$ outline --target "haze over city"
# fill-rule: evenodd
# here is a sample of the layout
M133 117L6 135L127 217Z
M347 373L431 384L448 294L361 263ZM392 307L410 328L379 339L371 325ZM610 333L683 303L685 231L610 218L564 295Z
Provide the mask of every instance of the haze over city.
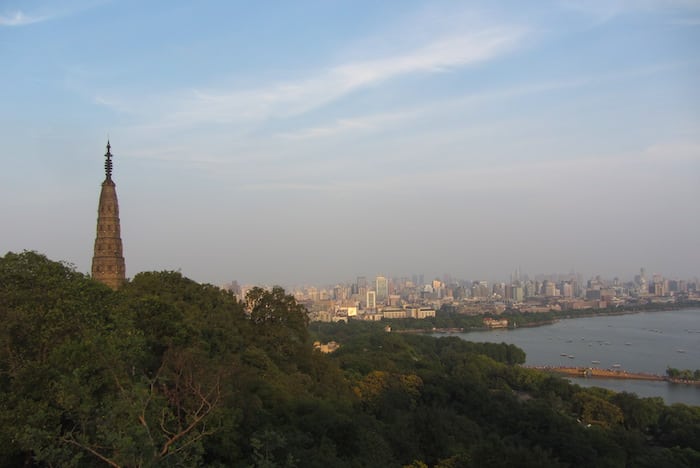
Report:
M700 274L700 87L700 2L692 0L503 2L259 2L7 1L0 4L0 188L0 254L30 248L89 272L106 141L111 140L128 277L145 270L179 270L196 281L295 284L351 280L358 276L443 275L473 279L505 279L517 267L529 273L577 272L630 278L640 270L686 279Z

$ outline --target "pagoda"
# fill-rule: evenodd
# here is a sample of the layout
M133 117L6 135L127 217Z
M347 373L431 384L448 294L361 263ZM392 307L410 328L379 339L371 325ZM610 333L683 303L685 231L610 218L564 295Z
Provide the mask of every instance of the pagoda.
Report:
M115 184L112 178L113 165L112 160L111 147L108 140L105 158L105 179L102 185L98 207L97 230L94 248L94 254L92 262L92 278L116 290L125 283L125 261L123 255L123 248L120 233L120 227L119 210Z

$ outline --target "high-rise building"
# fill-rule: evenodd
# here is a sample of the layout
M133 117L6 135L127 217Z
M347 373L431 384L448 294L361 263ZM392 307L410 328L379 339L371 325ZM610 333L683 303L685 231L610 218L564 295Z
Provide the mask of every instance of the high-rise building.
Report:
M367 291L366 294L366 308L369 309L376 309L376 296L375 291Z
M505 291L505 284L503 283L494 283L492 287L492 292L493 296L502 298L506 298Z
M557 296L559 295L556 286L557 285L553 282L545 279L544 284L544 295L548 297L552 297Z
M568 282L562 282L561 291L562 296L566 297L567 298L572 298L574 295L574 289L572 283Z
M366 305L366 295L368 290L366 277L362 276L358 276L356 283L356 292L359 296L360 302L362 302L365 307Z
M486 298L490 296L490 294L487 281L473 281L471 288L471 296L475 298Z
M640 268L640 273L638 282L638 286L639 294L642 295L647 295L649 292L649 288L645 272L645 268L641 267L643 268Z
M336 285L333 289L333 299L337 301L342 301L346 300L349 296L349 291L347 287L340 285Z
M386 303L389 294L388 281L386 277L382 276L376 276L376 298L377 302L382 303Z
M528 281L525 282L524 289L524 296L527 297L534 297L538 295L537 286L534 282L528 280Z
M114 289L118 289L125 281L125 261L123 255L123 248L120 233L120 225L119 210L115 184L111 177L113 165L112 160L111 147L108 140L105 165L105 179L102 185L99 201L96 238L94 246L94 255L92 261L92 277L96 280L101 282Z
M522 286L513 286L511 299L516 302L522 302L524 298L524 290Z

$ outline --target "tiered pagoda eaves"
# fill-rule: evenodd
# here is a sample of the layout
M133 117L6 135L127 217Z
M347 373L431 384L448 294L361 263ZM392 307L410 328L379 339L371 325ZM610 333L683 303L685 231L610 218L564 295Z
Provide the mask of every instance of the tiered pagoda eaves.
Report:
M99 201L96 238L94 246L94 254L92 262L92 277L114 289L118 289L125 281L125 261L123 255L123 249L120 230L119 210L115 184L111 177L113 168L111 148L108 140L105 165L105 173L106 177L102 185Z

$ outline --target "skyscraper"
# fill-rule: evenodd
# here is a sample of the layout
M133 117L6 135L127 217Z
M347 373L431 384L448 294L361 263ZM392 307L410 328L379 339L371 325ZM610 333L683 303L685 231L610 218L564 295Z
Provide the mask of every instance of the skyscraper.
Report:
M371 310L376 309L376 295L375 291L367 291L366 296L366 308Z
M382 276L376 276L376 298L377 302L384 303L388 300L388 281L386 277Z
M105 179L102 185L99 201L98 209L97 230L92 263L92 277L96 280L101 282L114 289L118 289L125 281L125 261L123 255L122 241L120 235L120 227L119 210L115 184L111 177L113 165L112 160L111 147L108 140L105 165Z

